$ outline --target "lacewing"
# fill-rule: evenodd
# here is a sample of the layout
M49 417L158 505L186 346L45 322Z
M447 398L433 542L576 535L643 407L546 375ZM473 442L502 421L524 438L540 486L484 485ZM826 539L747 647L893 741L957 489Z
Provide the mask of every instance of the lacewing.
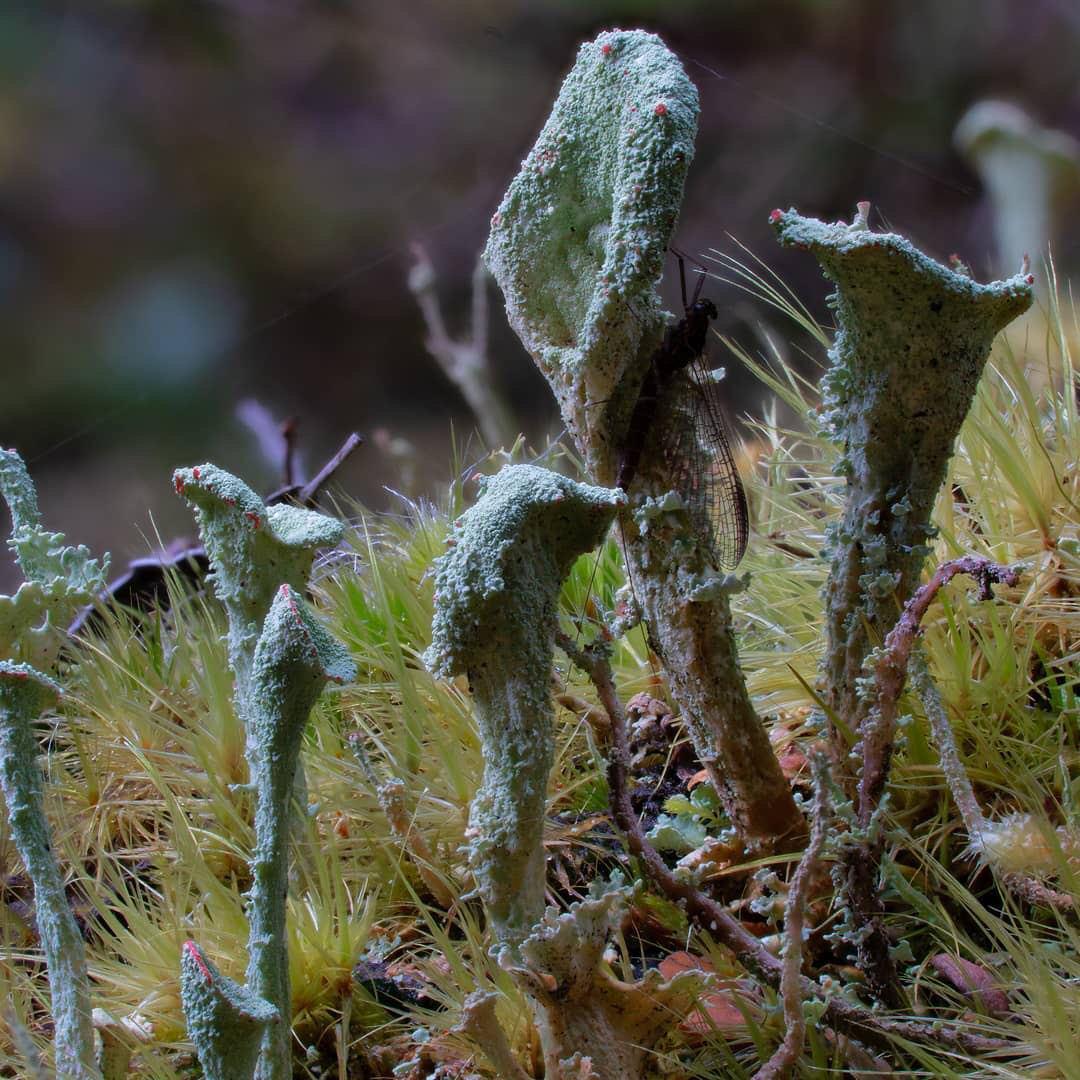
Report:
M652 439L671 486L684 499L701 539L707 544L716 568L733 571L745 552L748 539L748 512L745 492L734 460L717 384L703 360L709 326L718 313L713 302L700 296L705 277L703 271L691 299L687 301L684 264L679 256L684 317L666 329L663 340L652 357L630 418L620 455L616 485L626 492L635 478L644 448Z

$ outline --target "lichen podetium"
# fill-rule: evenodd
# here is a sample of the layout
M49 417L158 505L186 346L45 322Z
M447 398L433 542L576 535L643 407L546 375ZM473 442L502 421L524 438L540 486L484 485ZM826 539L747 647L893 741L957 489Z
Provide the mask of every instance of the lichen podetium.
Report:
M470 809L470 855L478 891L485 902L499 944L512 952L541 916L544 906L544 859L542 839L548 777L554 759L553 706L551 700L551 676L559 590L575 558L600 543L623 496L619 490L587 486L535 466L511 466L487 481L476 504L456 522L446 553L435 561L436 605L431 644L424 661L439 676L467 675L473 693L484 758L484 777Z
M824 380L821 422L842 451L839 472L846 477L847 489L843 518L830 529L827 544L830 572L825 591L827 643L823 669L826 698L832 717L848 730L857 733L871 705L860 686L869 650L883 641L916 586L933 531L930 517L957 435L970 406L996 334L1031 305L1033 280L1026 270L1004 281L982 284L927 257L897 233L872 233L867 224L868 204L863 204L853 224L827 223L776 209L770 217L781 243L810 250L836 288L830 300L836 314L838 331L829 355L830 365Z
M251 861L253 884L248 896L249 942L248 987L225 983L216 989L213 969L195 963L200 954L192 943L182 961L189 1028L206 1073L222 1080L243 1080L252 1074L239 1071L240 1048L231 1045L240 1031L252 1036L251 1010L259 1015L257 1061L251 1059L257 1080L284 1080L292 1075L291 1015L286 924L291 807L297 803L303 812L307 805L300 752L309 713L326 683L352 680L356 672L344 649L318 623L302 598L317 549L338 542L344 530L341 522L305 508L281 504L269 506L241 480L211 464L175 471L174 487L193 505L212 568L214 588L227 611L229 659L236 679L234 700L245 729L250 786L255 795L255 847Z
M600 483L612 483L643 380L670 318L662 312L656 288L682 201L684 181L693 153L699 106L697 92L678 59L657 36L645 32L612 30L583 45L543 128L494 215L484 257L505 295L508 319L548 381L581 456ZM671 495L672 481L656 440L649 440L629 486L629 509L618 518L629 567L655 648L697 750L739 836L752 848L796 844L805 825L747 692L738 661L728 594L739 585L711 568L711 537L703 536L687 506Z
M99 1080L101 1074L94 1044L89 986L83 938L66 895L63 876L52 849L51 830L44 811L42 772L37 762L39 746L34 726L43 710L57 699L61 689L53 679L63 632L80 607L93 601L104 583L107 558L98 563L83 546L64 546L63 536L42 526L35 489L22 458L13 450L0 450L0 493L11 511L12 531L9 542L25 580L13 596L0 596L0 778L13 840L34 887L35 913L40 943L48 971L55 1036L55 1067L59 1080Z
M624 889L605 890L563 913L544 912L545 870L543 835L548 779L554 756L551 675L559 590L575 558L599 543L625 496L620 490L584 485L535 466L511 466L487 481L476 504L456 522L446 553L436 560L436 610L427 665L441 676L467 675L472 690L484 757L484 778L470 808L470 857L477 888L484 901L495 938L495 952L531 998L550 1077L592 1076L599 1080L632 1080L640 1075L652 1041L692 1001L700 986L696 975L666 981L653 971L637 984L614 979L601 960L608 937L625 912Z

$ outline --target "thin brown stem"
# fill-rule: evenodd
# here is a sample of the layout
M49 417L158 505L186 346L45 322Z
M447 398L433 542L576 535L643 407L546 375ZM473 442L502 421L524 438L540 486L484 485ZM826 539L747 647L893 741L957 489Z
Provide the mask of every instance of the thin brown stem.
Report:
M863 766L858 784L856 820L862 835L851 845L844 858L847 901L859 935L857 949L858 962L874 995L895 1008L901 1004L895 965L891 953L891 941L886 928L879 879L884 840L873 822L887 784L894 743L899 700L905 684L911 655L924 616L942 587L958 574L968 574L978 581L980 598L992 598L991 583L999 582L1014 585L1018 579L1018 572L980 557L966 556L940 564L927 583L915 591L884 642L874 668L875 700L859 731Z
M831 809L828 787L828 768L826 754L818 754L813 762L815 798L811 813L812 828L809 841L791 881L785 906L783 967L780 984L786 1031L781 1044L756 1075L756 1080L779 1080L790 1075L803 1050L806 1028L802 980L803 931L808 891L814 881L819 880L819 864L825 844Z
M923 618L942 587L959 574L968 574L978 582L980 599L992 599L992 583L1017 584L1019 571L976 556L964 556L941 564L929 580L912 595L896 624L886 637L874 670L876 702L862 733L863 768L858 788L858 820L861 827L867 827L879 803L886 784L894 737L898 703L905 684L911 652L920 630Z
M345 461L364 441L362 436L354 432L349 435L336 453L326 462L313 479L301 488L297 495L297 501L303 505L313 505L319 493Z

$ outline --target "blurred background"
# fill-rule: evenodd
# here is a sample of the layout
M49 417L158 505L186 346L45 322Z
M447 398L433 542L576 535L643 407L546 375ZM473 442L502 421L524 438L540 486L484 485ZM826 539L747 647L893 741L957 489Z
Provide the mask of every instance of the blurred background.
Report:
M389 488L436 494L450 477L452 436L468 461L480 454L474 416L424 346L426 330L407 280L417 242L429 254L451 336L468 329L471 274L492 212L539 129L580 42L611 26L652 28L679 54L701 92L702 120L677 243L691 253L742 241L791 282L822 319L826 289L811 258L778 249L765 220L775 204L826 217L850 216L857 198L874 201L876 227L892 226L940 258L957 251L984 281L998 269L988 183L953 145L953 130L969 105L989 96L1014 102L1047 127L1080 135L1080 5L1074 0L624 0L410 0L105 0L70 5L4 0L0 16L0 445L19 448L36 477L48 525L123 561L193 527L168 481L173 466L212 460L269 492L281 475L236 411L250 399L276 420L293 417L308 475L355 429L368 439L338 476L338 487L376 507L394 506ZM490 352L499 389L535 446L560 430L550 394L509 329L492 284ZM720 286L720 332L751 335L763 313ZM1078 215L1065 212L1052 238L1059 265L1077 267ZM756 409L751 382L731 370L732 412ZM664 285L670 308L679 303L671 272Z

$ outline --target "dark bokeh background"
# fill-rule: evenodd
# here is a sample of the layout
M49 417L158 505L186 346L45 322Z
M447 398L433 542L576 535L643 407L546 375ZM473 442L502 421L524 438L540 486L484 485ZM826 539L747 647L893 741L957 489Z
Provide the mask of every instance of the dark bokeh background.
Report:
M295 415L309 467L323 460L350 430L383 428L419 448L419 486L434 490L449 477L451 424L460 443L474 425L460 397L423 349L423 328L406 284L410 242L422 241L435 261L451 328L465 321L470 273L492 210L543 120L579 42L612 25L653 28L680 54L702 94L702 124L678 240L690 252L725 244L728 231L760 253L821 311L824 290L810 259L776 249L765 220L772 205L792 205L823 216L849 216L855 199L871 198L889 223L939 255L961 251L981 277L994 269L990 218L978 181L951 147L951 131L967 105L986 95L1010 97L1051 126L1080 133L1080 6L1073 0L613 0L412 0L408 3L340 0L119 0L63 5L5 0L0 21L0 445L19 447L31 464L49 523L121 560L145 552L154 527L165 539L192 526L167 482L173 465L213 460L268 490L279 478L233 413L239 400L254 396L278 416ZM551 397L509 330L494 295L492 341L500 382L534 441L556 427ZM341 486L375 506L388 504L383 485L401 486L398 467L370 445L341 474ZM731 296L719 295L724 331L753 316ZM1078 235L1071 225L1057 243L1066 265ZM733 394L753 393L735 374Z

